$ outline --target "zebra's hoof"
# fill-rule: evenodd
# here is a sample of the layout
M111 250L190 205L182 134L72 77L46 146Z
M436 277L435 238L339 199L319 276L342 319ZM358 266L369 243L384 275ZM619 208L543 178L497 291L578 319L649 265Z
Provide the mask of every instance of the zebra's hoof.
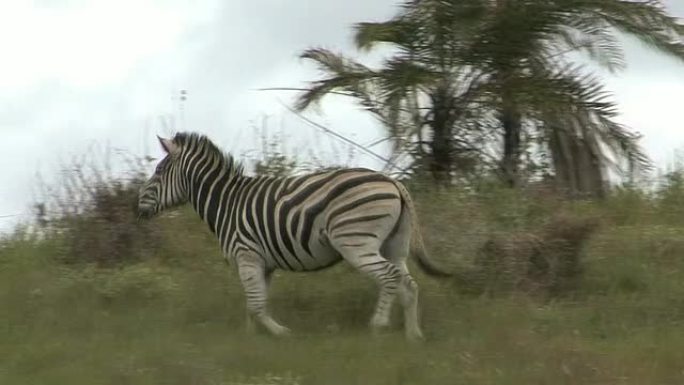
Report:
M278 325L278 327L276 327L271 330L271 334L279 338L284 338L288 337L292 335L292 333L290 329L284 326Z
M373 335L378 336L384 334L390 329L389 326L389 322L378 323L376 322L371 322L370 327L371 332Z
M371 329L376 330L383 330L388 328L390 323L389 317L387 316L374 314L370 321L370 325Z
M406 334L406 338L409 342L418 343L423 342L425 339L421 331L419 330L417 331L407 331Z

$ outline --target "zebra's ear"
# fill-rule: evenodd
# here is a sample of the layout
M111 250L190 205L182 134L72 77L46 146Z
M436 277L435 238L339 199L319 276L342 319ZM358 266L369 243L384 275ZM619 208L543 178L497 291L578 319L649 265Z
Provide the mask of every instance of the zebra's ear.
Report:
M168 154L172 155L176 154L179 150L179 147L173 140L169 139L162 138L158 136L157 137L164 151Z

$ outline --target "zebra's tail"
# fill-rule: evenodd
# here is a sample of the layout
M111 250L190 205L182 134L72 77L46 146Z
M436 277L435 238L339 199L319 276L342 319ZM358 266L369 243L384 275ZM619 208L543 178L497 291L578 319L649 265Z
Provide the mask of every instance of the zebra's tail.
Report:
M400 181L394 181L400 193L404 206L408 211L409 216L410 214L411 226L410 253L415 257L421 269L429 275L441 277L449 277L453 275L440 267L432 260L428 256L420 229L416 210L412 199L406 187Z

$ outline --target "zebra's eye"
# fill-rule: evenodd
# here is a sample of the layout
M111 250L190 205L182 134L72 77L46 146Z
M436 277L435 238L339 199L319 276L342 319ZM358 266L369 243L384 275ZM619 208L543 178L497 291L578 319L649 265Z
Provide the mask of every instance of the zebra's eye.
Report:
M160 174L163 170L164 169L164 165L162 164L158 164L160 165L157 165L155 172L156 174Z

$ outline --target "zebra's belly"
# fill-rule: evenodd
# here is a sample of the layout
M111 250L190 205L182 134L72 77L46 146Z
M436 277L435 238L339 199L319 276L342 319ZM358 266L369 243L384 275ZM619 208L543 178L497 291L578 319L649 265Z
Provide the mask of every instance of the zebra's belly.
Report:
M339 253L333 248L327 244L315 241L310 243L308 251L301 245L294 245L294 254L282 249L282 255L271 255L265 260L273 262L273 267L285 270L298 271L314 271L323 269L331 266L341 261L342 259Z
M328 245L323 243L319 243L319 244L311 246L312 257L313 263L307 265L305 271L313 271L323 269L331 266L341 261L342 259L341 255L335 249Z

